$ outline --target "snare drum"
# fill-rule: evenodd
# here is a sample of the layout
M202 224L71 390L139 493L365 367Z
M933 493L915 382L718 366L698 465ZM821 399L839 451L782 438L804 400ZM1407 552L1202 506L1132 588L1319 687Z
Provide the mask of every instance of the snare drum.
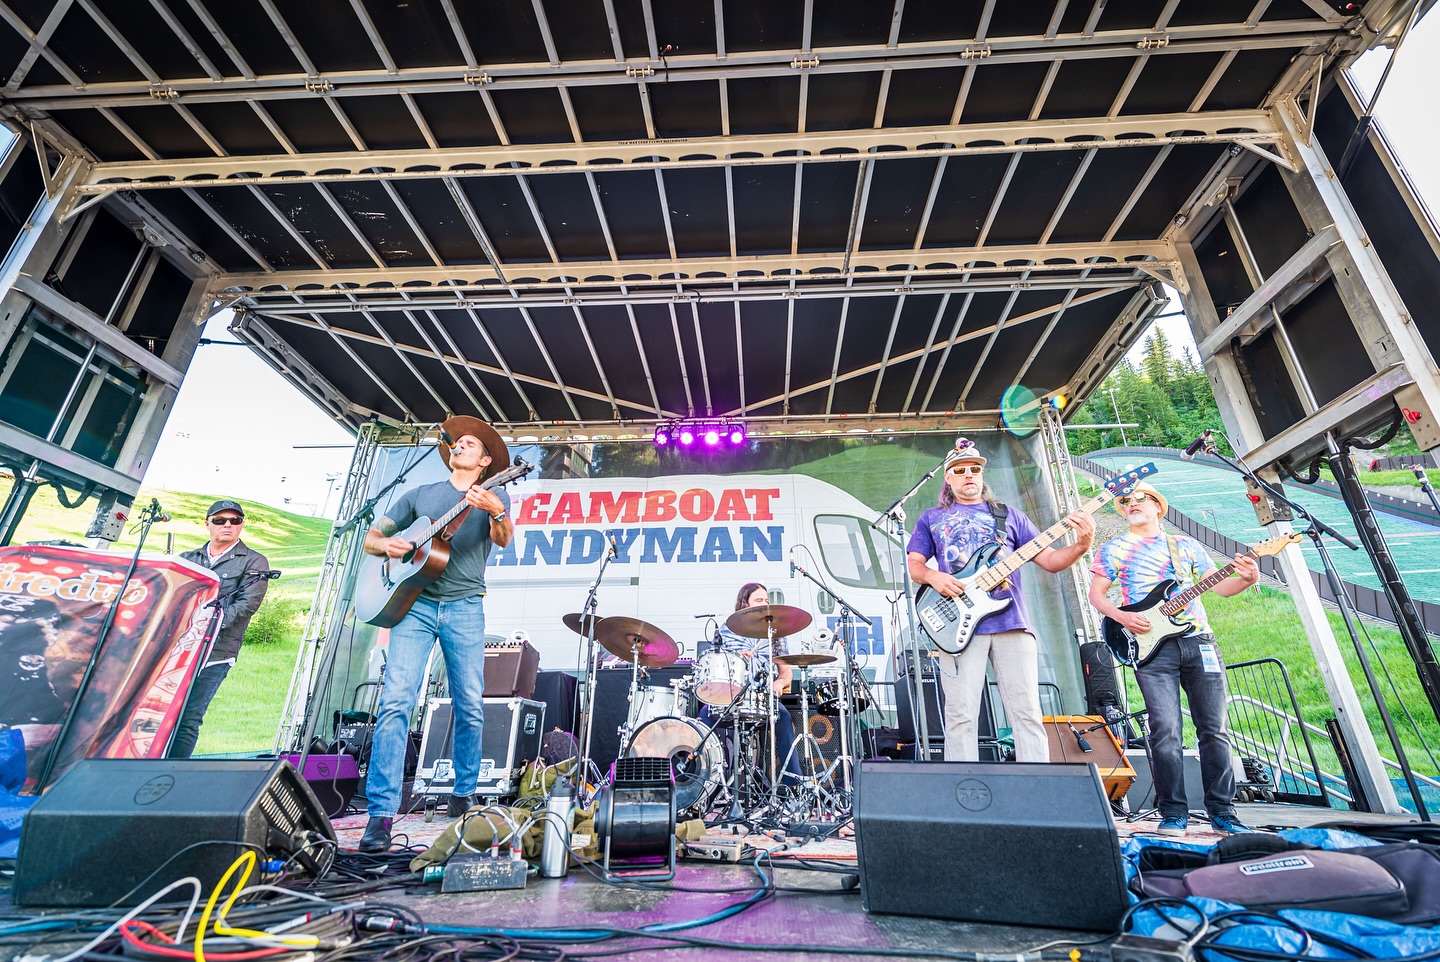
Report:
M696 695L701 702L709 705L722 706L729 705L744 687L748 674L747 664L741 656L732 652L717 649L705 653L696 661L694 674Z
M734 714L738 718L744 720L766 720L776 717L774 703L766 690L753 688L747 691L736 705Z

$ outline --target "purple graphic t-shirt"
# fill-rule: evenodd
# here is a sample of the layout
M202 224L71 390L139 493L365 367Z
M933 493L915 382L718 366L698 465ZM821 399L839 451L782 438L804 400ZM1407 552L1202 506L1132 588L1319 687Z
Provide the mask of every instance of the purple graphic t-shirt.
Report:
M935 559L939 570L952 574L959 573L978 549L995 541L995 521L988 504L969 505L957 503L947 508L931 508L922 513L907 545L907 550ZM1009 587L997 589L991 596L997 599L1009 597L1014 599L1013 605L982 620L977 627L978 632L995 633L1011 630L1031 631L1023 607L1021 584L1022 567L1011 575ZM1040 534L1029 518L1017 508L1008 507L1003 545L997 561Z

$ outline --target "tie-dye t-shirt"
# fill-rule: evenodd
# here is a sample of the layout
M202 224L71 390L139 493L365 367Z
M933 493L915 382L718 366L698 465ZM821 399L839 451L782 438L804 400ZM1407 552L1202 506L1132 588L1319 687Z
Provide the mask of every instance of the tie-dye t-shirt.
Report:
M995 521L988 504L969 505L957 503L947 508L931 508L922 513L907 545L907 551L935 559L939 570L953 574L961 570L980 547L995 542ZM1021 581L1022 567L1012 574L1009 586L992 592L992 597L999 599L1009 597L1014 599L1013 605L982 620L977 626L978 632L993 633L1011 630L1031 631L1023 607ZM1017 508L1008 507L1004 545L997 559L1004 556L1033 539L1039 533L1029 518Z
M1186 589L1205 576L1214 566L1203 546L1192 538L1177 535L1177 554L1185 570L1175 573L1167 538L1163 535L1143 537L1128 532L1102 545L1090 571L1114 582L1120 589L1120 606L1124 606L1144 599L1157 585L1170 578L1180 583L1177 591ZM1177 620L1194 624L1200 633L1209 633L1208 617L1200 600L1196 599L1175 616Z

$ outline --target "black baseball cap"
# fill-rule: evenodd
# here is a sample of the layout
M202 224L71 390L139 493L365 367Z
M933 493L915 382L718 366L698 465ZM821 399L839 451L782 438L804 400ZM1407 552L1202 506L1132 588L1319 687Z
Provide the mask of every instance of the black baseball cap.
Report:
M205 517L208 519L223 511L234 511L243 519L245 515L244 510L241 505L232 500L221 500L214 503L208 510Z

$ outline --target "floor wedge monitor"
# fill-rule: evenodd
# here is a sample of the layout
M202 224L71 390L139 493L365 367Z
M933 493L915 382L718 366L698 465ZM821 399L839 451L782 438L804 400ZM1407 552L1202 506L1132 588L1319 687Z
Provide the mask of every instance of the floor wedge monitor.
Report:
M335 837L328 819L302 776L286 760L90 760L78 761L28 811L22 825L13 891L19 905L100 906L136 904L176 879L196 876L207 894L242 852L255 851L262 858L278 858L313 873L329 856Z
M854 809L862 903L866 911L956 920L1106 931L1115 929L1128 903L1118 839L1103 783L1090 765L959 762L922 763L868 760L860 765Z

